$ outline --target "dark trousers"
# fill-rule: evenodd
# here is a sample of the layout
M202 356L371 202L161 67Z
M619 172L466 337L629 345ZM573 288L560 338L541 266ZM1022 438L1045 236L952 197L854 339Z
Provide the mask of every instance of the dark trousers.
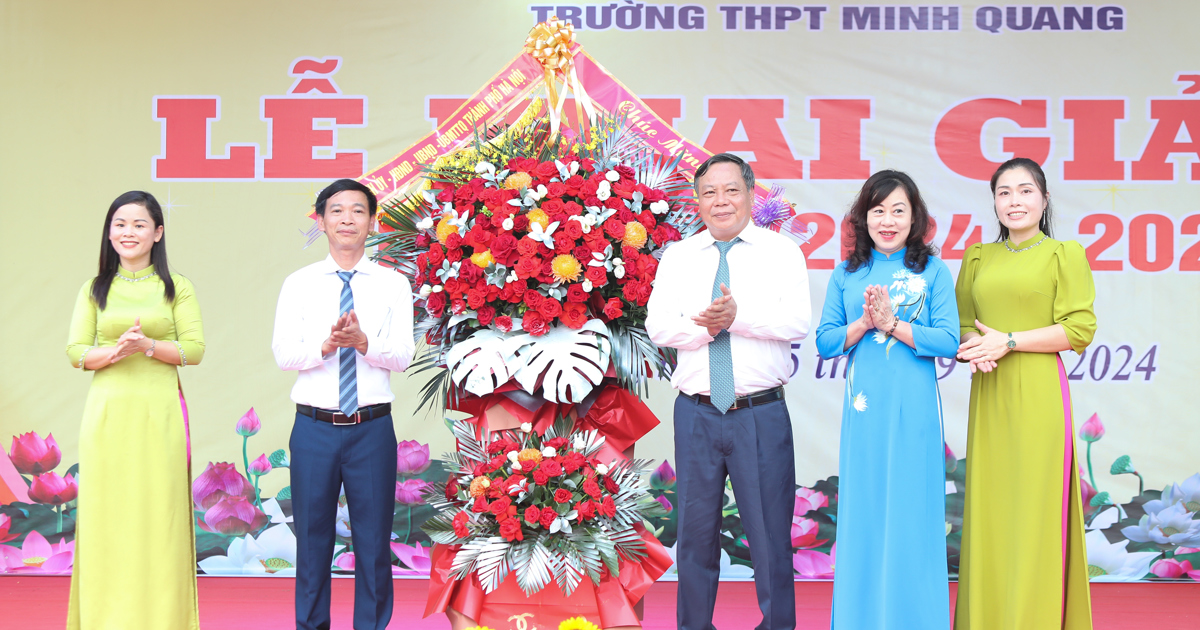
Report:
M679 577L677 614L679 630L711 630L719 573L722 508L726 476L730 479L752 558L758 600L763 619L757 630L793 630L795 626L795 598L790 530L794 501L794 453L790 418L783 399L722 414L715 408L680 394L674 407L675 451L677 462L678 520L677 563Z
M397 457L397 443L390 414L358 425L337 426L297 413L289 445L291 452L291 485L294 526L297 539L296 626L298 630L328 630L330 626L331 571L339 493L343 483L349 511L355 565L354 629L359 630L385 630L392 616L393 594L390 541L394 510Z

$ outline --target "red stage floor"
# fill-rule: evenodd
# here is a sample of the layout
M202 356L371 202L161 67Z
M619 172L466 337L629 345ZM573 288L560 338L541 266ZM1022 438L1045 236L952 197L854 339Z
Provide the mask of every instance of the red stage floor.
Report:
M1193 630L1200 627L1200 583L1157 583L1153 584L1092 584L1094 630ZM293 580L286 578L250 578L206 577L199 578L201 627L208 629L233 630L270 630L294 627L292 612ZM0 617L6 630L60 630L65 624L69 582L68 577L0 576ZM714 623L723 630L743 630L752 628L759 618L752 582L729 582L721 584ZM390 628L413 630L444 630L450 627L443 616L421 619L427 586L425 580L396 580L396 609ZM796 584L799 630L828 630L832 582L800 582ZM676 583L661 582L651 588L644 611L646 630L674 630ZM348 579L335 579L333 593L333 630L349 630L354 583ZM956 585L951 583L951 602Z

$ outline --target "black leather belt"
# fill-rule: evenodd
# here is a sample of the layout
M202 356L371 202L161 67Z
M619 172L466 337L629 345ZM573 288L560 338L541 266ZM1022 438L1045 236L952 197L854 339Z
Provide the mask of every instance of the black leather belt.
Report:
M766 390L753 394L737 397L734 402L729 411L756 406L783 399L783 389L781 386L772 389ZM713 406L709 395L697 394L683 394L698 403Z
M314 418L316 420L330 423L336 425L355 425L391 414L391 403L383 403L369 406L361 407L353 414L348 416L339 411L328 410L307 405L296 404L297 412L303 415Z

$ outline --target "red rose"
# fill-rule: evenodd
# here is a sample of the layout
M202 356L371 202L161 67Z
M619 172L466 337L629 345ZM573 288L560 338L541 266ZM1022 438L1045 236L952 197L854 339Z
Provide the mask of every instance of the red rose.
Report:
M562 488L555 490L554 496L554 500L558 503L569 503L572 499L572 494L569 490Z
M559 182L552 182L547 185L547 196L551 198L562 198L567 192L567 187L565 183Z
M524 513L524 518L527 523L534 526L539 524L541 517L541 510L535 506L529 506Z
M562 305L558 300L548 297L546 297L537 308L538 311L548 322L562 313Z
M541 512L541 517L540 524L544 529L549 529L553 523L558 518L558 514L553 510L545 507Z
M416 261L416 265L419 272L423 273L427 271L429 262L428 257L428 253L422 253L417 256Z
M461 248L455 248L453 249L449 249L446 254L446 259L453 263L461 261L464 255Z
M476 191L471 185L464 185L457 189L454 194L454 202L456 205L461 204L472 204L476 199Z
M564 183L566 188L570 191L572 195L577 195L581 186L584 184L584 179L580 174L576 174L569 177Z
M581 453L575 452L571 452L563 456L561 463L564 470L567 474L571 474L575 472L584 465L585 459Z
M461 314L465 312L467 307L466 303L463 299L457 298L452 298L450 304L450 308L452 313L456 315Z
M489 246L494 237L494 234L481 225L478 224L469 231L466 238L475 248L481 251L489 248Z
M551 179L559 174L556 164L552 161L547 161L539 164L533 169L532 173L538 177L544 179Z
M593 502L585 500L577 504L576 507L580 521L589 520L593 519L596 514L596 507Z
M482 497L477 497L471 507L471 511L477 513L483 513L488 510L488 506L487 502L485 498L481 496Z
M489 305L478 309L477 318L481 326L489 326L495 317L495 308Z
M619 318L623 315L623 302L618 298L615 297L611 298L605 303L603 311L604 316L610 320L613 320Z
M605 489L609 492L615 494L619 492L620 488L618 484L614 480L609 477L605 477L603 481Z
M568 444L567 438L563 437L556 437L543 442L543 447L548 447L558 449Z
M491 503L487 510L499 519L507 518L507 514L508 508L511 504L511 500L506 497L500 497Z
M597 198L597 203L593 203L589 200L595 199L599 186L599 182L603 180L602 176L597 177L595 176L583 182L579 189L579 196L584 197L587 206L600 205Z
M480 309L485 303L487 294L476 289L470 289L467 294L467 302L471 309Z
M463 244L463 237L457 233L452 233L447 237L445 245L450 250L461 248Z
M569 285L567 296L567 302L584 302L588 300L588 295L581 284L577 283Z
M563 234L572 242L580 239L583 235L582 225L579 221L573 220L567 220L564 224L560 226L562 234Z
M526 289L524 293L524 303L531 309L537 309L545 299L545 297L535 289Z
M494 258L503 264L506 259L515 251L518 245L517 239L511 233L503 233L491 240L490 249Z
M430 266L435 269L440 268L445 257L445 253L440 243L431 245L428 254Z
M513 230L515 232L523 232L528 230L529 220L527 216L523 214L519 215L516 215L512 217L514 225Z
M584 157L579 157L578 160L581 164L581 168L583 171L590 172L595 170L595 163L592 159Z
M446 305L446 298L444 292L432 293L426 297L426 310L429 315L437 320L443 317Z
M571 239L558 237L560 238L555 238L555 246L554 253L557 255L568 254L572 254L574 250L574 241Z
M459 279L469 285L475 285L483 282L484 275L484 270L478 266L473 264L462 265L461 267Z
M512 443L504 439L500 439L489 443L486 448L486 453L493 456L511 449L505 448Z
M659 201L666 201L668 198L664 191L647 187L643 193L644 195L644 203L648 204Z
M525 331L534 336L540 336L545 335L548 331L548 326L544 317L537 310L527 310L523 317L522 326Z
M519 540L523 540L523 536L520 523L517 519L508 519L500 523L499 532L501 536L510 541Z
M625 234L625 228L624 224L615 218L610 218L603 224L603 228L606 235L613 239L620 240L624 238Z
M544 459L539 470L545 471L548 476L552 478L562 474L562 469L561 464L553 459Z
M594 478L589 478L584 483L582 487L584 492L594 498L600 498L601 490Z
M497 317L494 321L497 329L502 332L506 333L512 331L512 320L510 316L505 315Z
M564 212L570 216L578 216L582 215L584 208L574 201L569 201L564 204Z
M616 506L611 496L605 496L599 507L599 511L605 516L609 518L614 518L616 514Z
M681 240L681 234L673 227L665 223L661 223L655 228L652 235L653 240L661 247L667 243Z
M569 302L563 308L560 319L567 327L576 330L580 329L587 323L588 319L587 308L585 304L578 302Z
M637 220L649 231L654 229L657 223L657 221L653 213L648 210L644 210L639 214L637 216Z
M519 279L527 279L536 275L542 270L542 260L535 255L530 257L522 257L518 262L515 269Z
M549 475L543 470L540 468L533 472L532 477L533 475L534 484L538 486L544 486L548 483L549 479Z
M447 184L448 187L441 190L436 197L437 201L441 203L453 202L456 189L451 185Z
M634 291L636 302L639 306L646 306L652 290L651 284L647 281L644 280L633 283L636 285Z
M632 180L636 177L636 173L631 167L624 165L619 165L615 167L615 169L621 177L622 180L627 179Z
M608 282L608 273L604 266L597 266L595 267L588 267L585 273L585 278L592 283L593 286L598 288L605 286Z
M612 190L613 194L627 200L631 199L637 185L632 179L622 179L612 185Z
M543 211L549 217L554 217L555 215L564 213L564 206L562 201L558 199L546 199L540 206Z
M619 211L625 209L624 201L619 197L614 195L605 200L603 204L607 208Z
M470 532L466 525L469 520L468 514L462 510L455 515L452 522L455 535L459 538L465 538L469 536Z
M516 247L517 251L521 257L532 257L538 253L539 242L528 237L524 237L517 242Z

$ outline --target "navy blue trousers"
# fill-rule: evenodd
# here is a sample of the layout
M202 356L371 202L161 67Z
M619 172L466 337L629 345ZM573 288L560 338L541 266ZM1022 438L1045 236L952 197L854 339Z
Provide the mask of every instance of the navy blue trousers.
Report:
M757 630L793 630L795 626L795 598L790 530L794 503L794 453L791 424L785 401L779 400L722 414L715 408L680 394L674 407L675 453L677 461L678 531L676 554L679 580L677 614L679 630L711 630L719 576L722 506L727 476L731 483L752 558L758 601L763 618Z
M343 483L349 511L355 566L354 629L359 630L385 630L392 616L393 594L390 541L394 510L397 458L397 442L390 414L358 425L337 426L297 413L290 441L292 503L297 541L296 626L298 630L328 630L330 626L331 571L339 493Z

